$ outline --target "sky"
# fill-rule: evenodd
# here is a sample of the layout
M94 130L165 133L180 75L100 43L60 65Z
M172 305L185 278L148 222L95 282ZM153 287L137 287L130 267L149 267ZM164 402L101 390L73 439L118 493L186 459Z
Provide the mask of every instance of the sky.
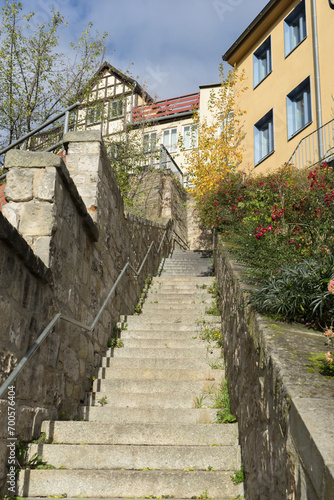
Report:
M87 0L21 0L25 9L36 12L35 20L45 21L49 19L52 6L64 15L69 25L61 34L60 45L62 51L66 52L71 41L76 41L89 22L93 22L94 28L100 32L108 31L108 49L106 60L115 67L123 72L130 71L130 75L146 88L149 93L160 100L197 92L200 85L219 83L219 66L222 61L222 56L270 0Z

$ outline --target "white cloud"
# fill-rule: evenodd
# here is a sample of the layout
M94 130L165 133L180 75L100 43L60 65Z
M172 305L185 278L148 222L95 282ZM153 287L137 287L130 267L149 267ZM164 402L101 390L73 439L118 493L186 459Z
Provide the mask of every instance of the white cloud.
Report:
M152 94L157 93L161 99L197 91L199 85L218 82L218 66L222 61L221 57L247 26L262 9L267 2L266 0L203 0L158 0L30 0L28 9L38 11L40 16L47 17L52 5L63 13L69 23L69 28L62 34L61 49L66 49L70 41L78 38L88 22L92 21L99 32L108 31L110 38L110 51L116 51L108 58L109 62L124 72L133 62L132 74L142 82L146 80L149 90Z

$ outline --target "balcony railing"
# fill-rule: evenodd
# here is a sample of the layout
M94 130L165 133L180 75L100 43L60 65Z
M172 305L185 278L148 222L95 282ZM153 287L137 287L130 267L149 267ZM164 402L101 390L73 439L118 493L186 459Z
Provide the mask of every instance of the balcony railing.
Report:
M132 119L134 122L143 121L147 121L185 112L191 112L195 109L199 109L199 103L200 96L199 92L192 94L157 102L151 105L149 105L134 107L132 114Z
M298 144L288 161L290 163L299 169L312 167L314 165L322 161L329 161L334 158L334 118L321 127L303 138Z

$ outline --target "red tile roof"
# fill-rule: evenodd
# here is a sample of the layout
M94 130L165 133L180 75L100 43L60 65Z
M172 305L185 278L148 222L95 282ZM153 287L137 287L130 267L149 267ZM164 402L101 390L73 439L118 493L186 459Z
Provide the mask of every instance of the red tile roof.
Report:
M2 184L1 186L0 184L0 211L2 211L2 206L7 203L5 199L4 191L5 185L6 184Z

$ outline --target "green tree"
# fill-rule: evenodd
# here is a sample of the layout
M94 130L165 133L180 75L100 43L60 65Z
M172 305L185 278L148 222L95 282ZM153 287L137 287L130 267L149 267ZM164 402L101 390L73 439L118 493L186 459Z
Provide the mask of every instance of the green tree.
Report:
M34 12L23 15L23 4L15 0L6 0L1 11L0 42L0 141L2 145L7 144L19 138L75 101L78 95L88 91L88 85L92 82L92 77L104 59L107 33L101 35L97 32L93 35L92 30L93 25L90 23L77 42L72 44L73 57L68 57L64 54L57 52L59 31L67 25L63 17L60 13L53 10L48 22L38 23L34 31L33 26Z
M140 187L143 177L147 171L159 162L159 151L157 144L148 139L149 135L145 124L133 125L129 123L121 131L110 136L105 140L112 166L127 209L131 209L133 205L133 200L136 196Z

